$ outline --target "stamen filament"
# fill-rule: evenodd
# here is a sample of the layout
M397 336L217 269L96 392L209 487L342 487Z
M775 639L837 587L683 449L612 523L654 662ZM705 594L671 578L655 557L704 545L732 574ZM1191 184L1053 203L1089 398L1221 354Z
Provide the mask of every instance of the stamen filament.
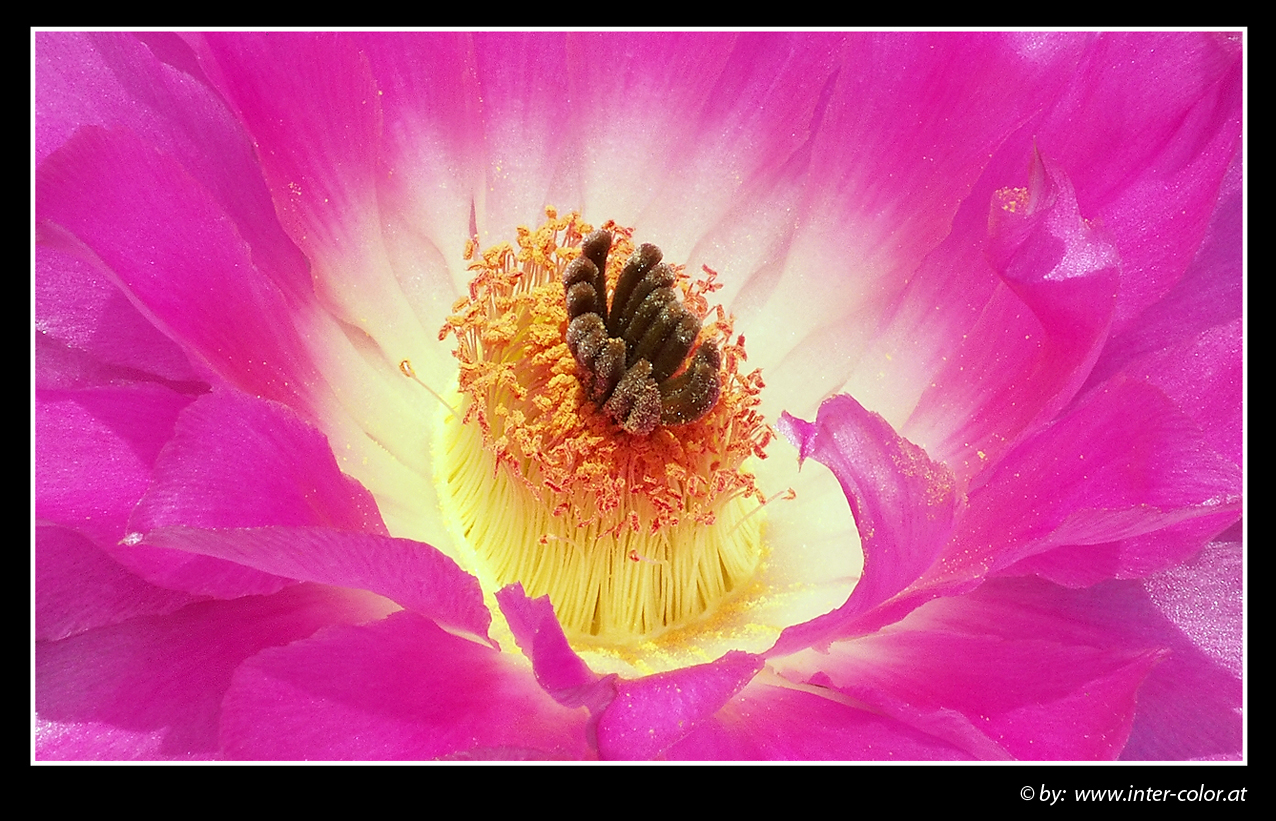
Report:
M460 419L460 415L452 405L440 394L419 378L416 374L411 365L410 360L405 359L400 362L399 369L406 376L414 381L442 404L454 418Z

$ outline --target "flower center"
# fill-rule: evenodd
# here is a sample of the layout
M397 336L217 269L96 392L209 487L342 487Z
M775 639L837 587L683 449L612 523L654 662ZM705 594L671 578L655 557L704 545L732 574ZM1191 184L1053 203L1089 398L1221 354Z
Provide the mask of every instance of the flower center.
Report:
M665 264L656 246L633 247L630 231L608 223L595 232L574 213L563 217L547 208L548 221L534 231L519 228L516 247L505 243L477 254L473 242L466 248L474 278L439 335L456 337L462 410L444 419L438 449L442 503L481 561L480 575L499 586L519 581L530 596L548 595L568 635L614 643L648 638L705 617L752 577L761 557L762 495L744 464L751 455L761 458L772 433L759 414L760 372L740 374L744 337L733 338L732 320L720 308L710 317L705 295L717 289L714 271L693 282L680 266Z

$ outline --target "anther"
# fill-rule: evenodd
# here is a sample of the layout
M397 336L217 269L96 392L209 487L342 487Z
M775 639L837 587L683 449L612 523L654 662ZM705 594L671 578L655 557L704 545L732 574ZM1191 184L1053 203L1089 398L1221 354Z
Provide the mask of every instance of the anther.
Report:
M604 401L611 394L625 374L626 350L623 341L609 338L594 360L594 391L590 398L596 402Z
M461 419L460 415L445 398L419 378L408 359L403 359L399 364L399 370L406 377L415 382L443 405L454 418Z

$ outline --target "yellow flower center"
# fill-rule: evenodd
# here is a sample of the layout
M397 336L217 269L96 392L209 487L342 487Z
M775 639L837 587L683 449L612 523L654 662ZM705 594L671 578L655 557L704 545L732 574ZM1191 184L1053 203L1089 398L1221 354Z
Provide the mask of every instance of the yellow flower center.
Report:
M547 222L535 230L519 229L516 245L503 244L479 253L471 242L466 255L474 274L468 297L458 301L439 336L457 338L460 402L457 415L445 418L436 452L443 505L483 565L481 573L500 586L520 581L530 597L548 595L568 636L621 645L704 619L751 578L760 561L763 496L744 465L752 455L761 458L772 433L757 411L762 382L758 371L742 374L743 342L720 307L711 316L705 296L717 289L711 269L695 281L679 266L661 266L681 300L667 311L682 330L675 365L659 364L652 382L650 365L631 369L666 407L664 414L617 412L614 397L627 389L613 381L606 391L598 388L598 370L568 341L570 288L583 242L593 229L575 213L562 217L547 208ZM635 265L632 231L607 222L611 254L587 251L605 267L606 291L613 299L626 265ZM716 359L717 397L710 407L704 387ZM695 398L684 390L697 366Z

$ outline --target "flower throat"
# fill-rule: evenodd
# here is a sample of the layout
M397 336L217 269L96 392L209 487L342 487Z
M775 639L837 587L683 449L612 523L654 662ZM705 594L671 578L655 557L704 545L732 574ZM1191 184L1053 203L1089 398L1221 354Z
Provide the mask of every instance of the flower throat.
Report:
M546 209L548 221L534 231L520 227L515 247L505 243L479 253L475 243L466 244L472 278L468 297L457 302L439 337L456 336L462 412L444 419L439 457L442 502L478 556L485 581L499 586L520 582L529 596L548 595L567 634L611 643L645 639L704 618L750 579L761 557L762 495L744 464L751 455L761 458L772 433L758 412L761 373L740 374L745 344L719 306L711 316L705 296L718 288L713 270L694 281L650 244L634 249L630 230L607 223L597 232L574 215Z

